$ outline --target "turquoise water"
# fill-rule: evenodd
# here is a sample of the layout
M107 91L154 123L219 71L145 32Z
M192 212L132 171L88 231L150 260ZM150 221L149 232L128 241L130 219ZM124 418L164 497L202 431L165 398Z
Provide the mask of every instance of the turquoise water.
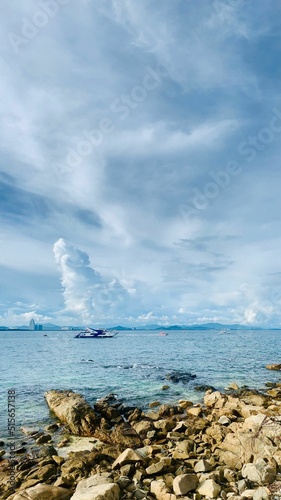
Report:
M18 428L22 425L35 425L38 421L46 424L49 420L49 414L43 395L46 390L55 388L64 389L72 389L81 393L91 402L110 393L114 393L126 403L140 406L145 409L150 401L172 402L185 397L198 402L204 395L194 390L194 385L209 384L221 390L233 381L260 389L266 381L278 381L281 373L265 370L265 363L281 362L280 353L281 331L233 331L228 335L220 335L214 329L206 331L171 331L167 337L159 337L156 331L120 332L115 338L94 340L74 339L75 332L0 332L1 360L1 404L0 437L6 435L7 407L7 391L14 388L17 394L16 407L16 423ZM196 378L186 384L167 381L164 376L174 370L195 374ZM171 386L166 392L160 388L165 384Z

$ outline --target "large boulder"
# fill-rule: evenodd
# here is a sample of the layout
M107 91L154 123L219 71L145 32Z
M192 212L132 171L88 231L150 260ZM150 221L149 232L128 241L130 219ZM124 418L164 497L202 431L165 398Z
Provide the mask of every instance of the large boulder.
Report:
M78 484L74 494L71 498L71 500L119 500L121 495L120 489L116 482L115 484L112 479L109 475L105 474L104 475L96 474L84 480L81 480Z
M248 463L243 466L242 471L242 476L252 482L257 483L261 485L273 483L276 477L276 468L263 459L259 458L255 463Z
M232 468L241 469L245 463L252 463L261 458L271 459L273 457L279 465L281 458L280 454L281 442L281 420L277 419L271 418L263 414L259 414L248 417L234 432L229 432L225 437L224 441L219 445L220 453L220 458L228 467Z
M51 410L61 422L66 424L74 435L85 436L94 436L100 422L99 418L93 409L85 400L81 395L71 391L51 390L45 393L45 398L49 407Z
M69 500L72 496L72 492L64 488L56 487L51 485L43 484L42 483L27 489L21 491L8 497L8 500Z

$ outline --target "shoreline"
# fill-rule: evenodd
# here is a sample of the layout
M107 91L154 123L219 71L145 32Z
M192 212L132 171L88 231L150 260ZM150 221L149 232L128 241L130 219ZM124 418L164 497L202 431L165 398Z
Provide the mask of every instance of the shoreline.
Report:
M20 500L30 493L34 499L43 498L42 488L49 491L47 498L83 498L81 491L107 489L105 500L111 498L108 492L112 490L113 500L132 498L141 499L174 500L178 498L222 498L265 500L272 498L281 499L281 383L269 382L266 389L259 390L234 386L225 393L210 389L206 391L201 404L181 399L175 404L161 404L155 400L150 403L150 410L145 412L138 408L124 405L113 396L109 395L91 406L79 394L68 391L48 391L45 395L49 408L53 411L54 422L43 429L25 429L25 438L21 439L23 450L17 450L14 463L15 495L9 490L9 459L2 453L0 465L0 493L2 499Z

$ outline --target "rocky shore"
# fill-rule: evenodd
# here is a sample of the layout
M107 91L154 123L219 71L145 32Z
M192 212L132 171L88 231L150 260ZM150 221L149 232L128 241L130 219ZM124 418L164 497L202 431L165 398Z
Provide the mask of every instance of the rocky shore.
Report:
M251 390L247 388L240 389L234 384L224 393L211 389L207 390L201 405L180 399L176 405L160 405L156 400L150 404L150 411L144 412L140 408L126 406L112 395L100 400L92 407L78 394L71 391L49 390L44 396L56 422L43 429L21 429L25 435L20 448L16 450L16 458L13 464L15 475L15 491L11 494L10 483L10 461L6 458L4 441L0 443L0 498L12 500L110 500L133 499L166 500L189 499L198 500L208 498L239 500L251 499L256 500L281 499L281 383L268 383L265 391Z

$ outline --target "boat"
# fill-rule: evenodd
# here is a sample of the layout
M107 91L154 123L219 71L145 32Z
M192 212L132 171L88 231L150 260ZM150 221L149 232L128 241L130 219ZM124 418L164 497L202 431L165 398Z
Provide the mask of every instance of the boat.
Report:
M91 338L112 338L114 337L119 333L115 331L109 332L105 329L96 329L88 327L86 327L85 330L80 331L79 333L74 336L74 338L81 338L86 339Z
M163 331L162 331L158 333L158 336L166 336L169 334Z
M220 330L218 334L221 335L226 334L230 334L230 331L229 331L225 329L224 330Z

